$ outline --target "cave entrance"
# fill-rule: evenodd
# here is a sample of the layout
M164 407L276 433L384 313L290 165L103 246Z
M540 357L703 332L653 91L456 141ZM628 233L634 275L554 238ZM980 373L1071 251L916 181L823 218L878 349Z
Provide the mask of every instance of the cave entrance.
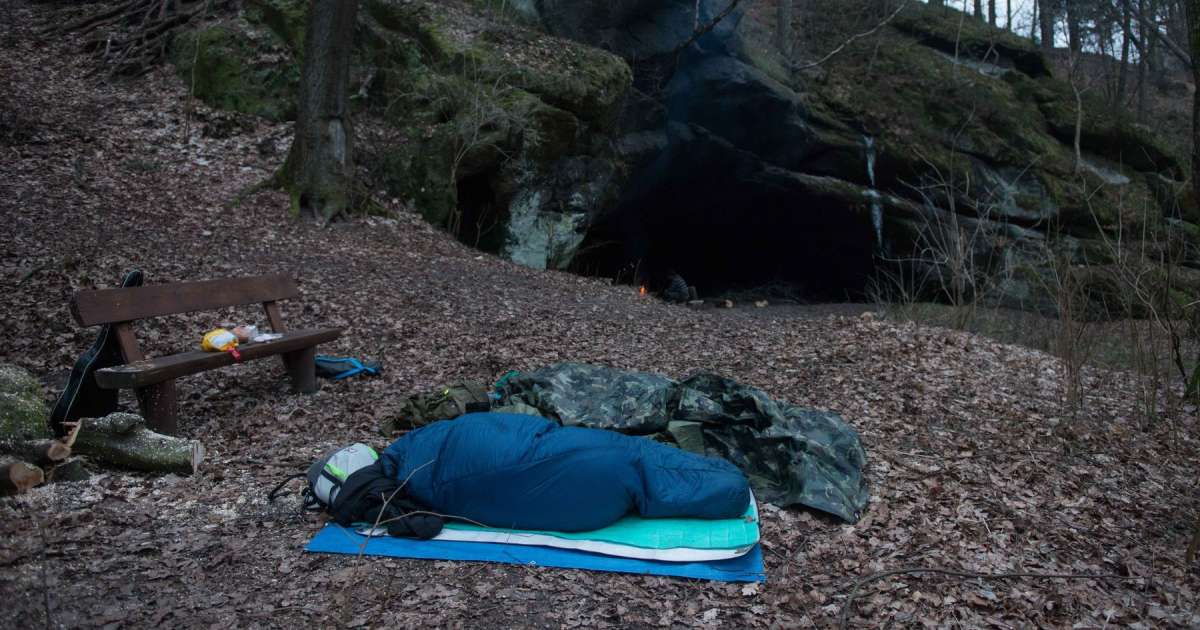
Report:
M503 207L498 201L493 182L494 173L485 172L462 177L456 182L457 204L457 225L451 225L451 231L461 243L492 253L497 253L503 245L505 212L499 210Z
M611 220L597 227L583 250L593 252L582 261L582 270L647 285L652 291L661 291L671 272L679 273L704 299L736 294L791 299L806 303L860 301L867 298L868 283L876 268L875 232L867 210L849 206L845 199L816 196L790 189L726 181L718 186L661 187L652 194L624 201Z

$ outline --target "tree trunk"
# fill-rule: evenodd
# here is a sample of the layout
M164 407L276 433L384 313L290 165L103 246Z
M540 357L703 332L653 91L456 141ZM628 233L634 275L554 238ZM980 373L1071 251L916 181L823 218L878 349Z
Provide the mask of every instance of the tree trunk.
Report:
M1006 0L1006 27L1005 27L1008 32L1014 32L1013 23L1012 0Z
M347 0L313 0L309 10L298 99L298 113L293 144L281 174L282 182L290 191L292 213L317 215L328 220L345 210L351 204L354 180L353 133L350 116L348 94L351 51L358 3Z
M1141 18L1142 26L1145 30L1144 39L1146 50L1147 71L1149 82L1155 85L1161 85L1163 73L1162 67L1163 63L1160 42L1156 25L1152 23L1155 12L1155 5L1148 0L1139 0L1138 8Z
M1188 28L1190 53L1193 61L1192 70L1195 85L1200 86L1200 0L1186 0L1185 9ZM1200 95L1193 94L1192 161L1192 177L1193 195L1200 201ZM1200 377L1194 377L1193 382L1200 381Z
M988 23L994 28L997 24L997 11L996 0L988 0Z
M1200 87L1200 0L1185 0L1183 7L1188 27L1188 48L1193 61L1191 68L1195 85ZM1200 200L1200 93L1193 93L1192 162L1192 186L1194 199ZM1187 386L1186 395L1193 400L1200 398L1200 363L1193 370ZM1189 548L1189 559L1194 558L1197 548L1200 544L1200 520L1198 520L1192 544Z
M1123 4L1122 9L1122 20L1121 25L1122 31L1120 64L1118 69L1117 88L1117 97L1120 102L1124 102L1127 89L1128 77L1128 68L1130 56L1130 48L1132 37L1132 15L1127 4Z
M983 8L983 0L974 0L974 17L981 22L985 21L985 16Z
M1038 42L1038 34L1040 21L1039 8L1040 2L1035 1L1033 5L1030 27L1030 32L1029 36L1030 40L1036 43Z
M1168 2L1167 36L1173 41L1178 42L1190 50L1191 44L1189 33L1187 0L1177 2ZM1194 51L1192 51L1192 58L1195 59Z
M1066 19L1068 35L1068 44L1070 52L1077 55L1082 51L1082 27L1079 14L1080 10L1075 1L1071 0L1067 0L1065 4L1066 12Z
M76 452L116 465L143 471L176 473L183 475L192 475L198 469L204 457L205 450L199 442L157 433L145 428L143 419L136 414L114 413L102 418L85 420L75 444Z
M1040 26L1041 44L1043 49L1049 51L1054 49L1055 45L1055 24L1057 17L1057 11L1055 5L1056 0L1040 0L1038 4L1040 8Z
M776 31L776 46L780 53L786 60L790 60L792 55L792 44L793 38L792 27L793 11L792 0L778 0L776 20L777 24Z

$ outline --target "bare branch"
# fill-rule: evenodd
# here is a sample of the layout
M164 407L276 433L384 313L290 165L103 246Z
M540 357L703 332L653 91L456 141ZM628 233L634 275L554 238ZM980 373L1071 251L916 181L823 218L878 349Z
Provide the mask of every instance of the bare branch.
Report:
M1157 38L1183 63L1190 69L1194 67L1192 58L1181 46L1174 41L1165 33L1160 30L1157 25L1152 22L1147 18L1128 0L1122 0L1124 8L1132 14L1146 30L1150 31Z
M696 15L696 25L692 34L688 39L674 48L670 54L677 55L700 38L710 32L735 9L739 6L742 0L731 0L730 4L725 7L721 12L716 15L712 21L702 26L699 25L699 14L698 9ZM697 1L697 10L700 4Z
M908 4L907 0L892 13L879 23L869 30L852 36L823 57L817 61L792 67L793 71L805 70L822 65L836 55L843 51L846 47L860 39L871 36L883 27L889 23L905 9Z

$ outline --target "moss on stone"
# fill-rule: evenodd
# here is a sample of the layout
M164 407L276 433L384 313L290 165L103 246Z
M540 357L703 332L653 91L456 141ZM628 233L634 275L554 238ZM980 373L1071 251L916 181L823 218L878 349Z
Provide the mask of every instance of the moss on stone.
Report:
M0 364L0 440L26 440L50 437L51 433L48 424L49 413L42 399L42 387L35 377L25 370L10 364Z
M296 110L294 96L299 79L299 68L291 63L256 62L258 51L254 42L244 34L224 26L215 26L182 33L172 41L169 55L181 79L194 96L212 107L256 115L278 121L294 119Z
M420 45L422 54L434 63L446 63L452 58L458 48L445 32L445 20L435 6L427 2L392 0L369 0L365 5L368 14L384 29L411 37Z
M1039 111L1050 134L1065 145L1073 145L1077 124L1079 128L1081 148L1139 171L1161 173L1173 179L1181 180L1185 178L1182 166L1183 160L1173 154L1169 148L1147 128L1138 124L1120 112L1114 112L1096 97L1089 94L1081 95L1082 116L1072 89L1066 82L1042 79L1034 94Z
M959 54L983 61L995 62L1002 66L1008 65L1031 77L1048 76L1052 74L1049 65L1043 56L1031 42L1005 30L992 27L948 6L934 7L920 3L913 3L910 7L897 16L893 23L895 28L909 35L925 45L948 53Z

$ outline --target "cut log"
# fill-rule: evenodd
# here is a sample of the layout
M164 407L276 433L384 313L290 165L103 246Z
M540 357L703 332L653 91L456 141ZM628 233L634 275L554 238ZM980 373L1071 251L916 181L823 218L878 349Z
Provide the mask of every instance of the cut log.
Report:
M0 443L0 452L8 453L17 459L41 467L51 466L66 460L71 456L71 448L65 443L58 440L41 440L39 441L15 441Z
M0 461L0 496L4 496L22 493L44 482L44 474L41 469L24 462L11 459Z
M185 475L195 474L202 462L205 452L203 446L197 441L160 434L146 428L143 419L136 414L114 413L99 419L85 419L76 439L74 451L89 457L122 467L151 472L167 472Z

